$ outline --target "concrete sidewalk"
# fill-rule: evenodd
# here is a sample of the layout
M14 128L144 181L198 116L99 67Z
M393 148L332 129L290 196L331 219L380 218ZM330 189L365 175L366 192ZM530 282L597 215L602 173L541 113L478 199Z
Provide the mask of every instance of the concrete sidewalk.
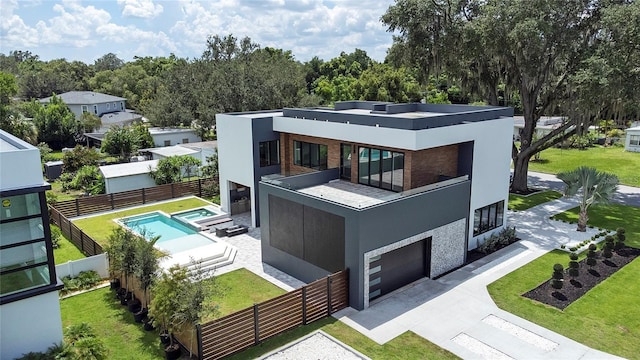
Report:
M498 308L489 296L486 286L508 273L526 264L562 244L588 239L599 231L591 229L585 233L575 232L575 225L549 220L550 216L578 205L576 201L562 198L525 211L508 213L508 224L517 227L517 233L522 240L475 262L435 280L428 279L415 283L372 304L368 309L361 311L348 308L336 313L335 317L377 342L382 344L409 330L465 359L614 359L618 357L595 350Z

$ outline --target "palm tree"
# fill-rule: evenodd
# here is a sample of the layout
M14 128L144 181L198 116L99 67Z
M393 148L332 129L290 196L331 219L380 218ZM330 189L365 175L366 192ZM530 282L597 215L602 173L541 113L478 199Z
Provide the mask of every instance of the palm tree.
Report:
M601 172L594 168L582 166L571 171L557 173L557 177L565 183L565 196L571 196L575 195L582 189L579 215L577 231L585 232L588 219L588 209L590 205L597 203L607 203L616 191L619 183L617 176L605 172Z

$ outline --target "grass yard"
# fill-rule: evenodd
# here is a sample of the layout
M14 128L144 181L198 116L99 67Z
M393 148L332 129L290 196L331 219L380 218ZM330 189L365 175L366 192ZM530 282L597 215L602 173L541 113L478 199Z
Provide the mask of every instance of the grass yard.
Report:
M80 259L85 258L84 254L72 243L63 236L58 242L59 247L54 250L54 257L56 265L65 263L72 260L76 260Z
M246 269L243 268L215 277L216 285L222 289L224 295L219 304L220 317L230 314L254 305L254 304L259 303L286 293L286 291Z
M455 355L445 350L412 332L406 332L383 345L378 344L355 330L334 318L329 317L307 325L299 327L267 340L256 346L228 358L230 360L254 359L315 331L322 330L372 359L400 359L404 360L419 359L460 359Z
M512 210L521 211L526 210L530 208L562 197L562 194L556 191L549 190L547 191L539 192L528 196L524 196L515 194L509 194L508 210Z
M637 259L594 288L563 311L519 296L523 293L532 289L550 277L553 264L560 263L566 267L569 260L567 253L556 249L507 275L488 286L489 292L498 306L503 309L591 347L627 358L637 358L640 353L640 307L636 306L640 292L640 283L637 278L640 268L640 261ZM640 208L619 205L593 206L589 212L589 225L608 229L625 228L627 237L625 244L640 248ZM578 208L574 208L553 218L577 221Z
M540 155L540 161L530 161L528 170L556 174L560 172L572 170L582 165L591 166L596 168L601 171L605 171L617 175L621 183L630 186L640 187L640 173L636 170L640 168L640 153L626 152L623 147L611 147L595 146L585 150L552 148L542 151Z
M211 204L197 198L186 199L163 203L150 205L133 209L123 210L97 216L75 220L72 222L102 246L107 245L107 240L113 229L118 226L113 220L119 218L159 210L169 213L210 205Z
M164 359L164 352L160 345L157 331L148 332L143 330L141 324L135 323L131 313L115 299L114 292L107 288L103 288L68 298L60 301L63 327L84 322L88 323L95 331L97 335L104 343L108 351L107 359L138 360L157 360Z

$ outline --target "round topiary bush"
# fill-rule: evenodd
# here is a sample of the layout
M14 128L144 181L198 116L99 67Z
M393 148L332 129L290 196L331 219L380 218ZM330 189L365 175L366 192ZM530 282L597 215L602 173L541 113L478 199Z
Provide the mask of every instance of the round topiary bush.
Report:
M553 268L554 272L562 272L564 269L562 265L557 263L553 265Z
M563 270L564 270L563 266L560 264L554 264L553 269L552 279L560 280L564 278Z
M597 246L594 244L590 244L589 246L589 250L592 251L593 251L597 250Z
M576 266L576 268L570 267L570 269L568 271L569 275L574 278L579 276L579 270Z
M577 247L571 247L568 249L572 252L573 252L577 251Z
M591 257L593 258L587 258L586 262L588 266L592 267L596 265L597 263L596 259L594 258L596 257Z
M563 280L559 279L553 279L551 282L551 286L555 289L560 290L558 289L562 289L563 285Z
M570 260L573 261L577 261L579 257L577 253L573 252L572 251L569 255Z
M608 247L605 247L603 250L603 257L607 259L610 259L613 255L612 249Z

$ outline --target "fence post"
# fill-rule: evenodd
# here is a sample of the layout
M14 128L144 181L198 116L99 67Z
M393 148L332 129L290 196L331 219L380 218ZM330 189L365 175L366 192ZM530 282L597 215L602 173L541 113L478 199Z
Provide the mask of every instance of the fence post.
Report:
M196 325L197 338L198 360L203 360L202 338L201 327L201 325L199 324Z
M327 307L328 315L326 316L330 316L332 313L332 300L331 281L332 283L331 275L328 275L327 278Z
M111 209L113 210L115 209L114 204L114 198L113 193L110 193L110 197Z
M76 197L75 202L76 212L76 216L80 216L79 203L79 201Z
M198 191L199 197L202 197L202 182L200 178L198 180Z
M302 289L302 324L305 325L307 324L306 311L306 286L303 286Z
M92 256L97 254L96 245L96 241L92 239L93 247L93 252Z
M147 188L142 188L142 203L145 204L146 202L146 198L145 189Z
M258 309L258 304L254 304L254 343L256 346L259 342L259 328Z
M84 234L81 230L80 234L80 238L81 250L84 254L85 253L83 237Z
M170 184L171 192L171 198L174 198L174 183L172 183Z

